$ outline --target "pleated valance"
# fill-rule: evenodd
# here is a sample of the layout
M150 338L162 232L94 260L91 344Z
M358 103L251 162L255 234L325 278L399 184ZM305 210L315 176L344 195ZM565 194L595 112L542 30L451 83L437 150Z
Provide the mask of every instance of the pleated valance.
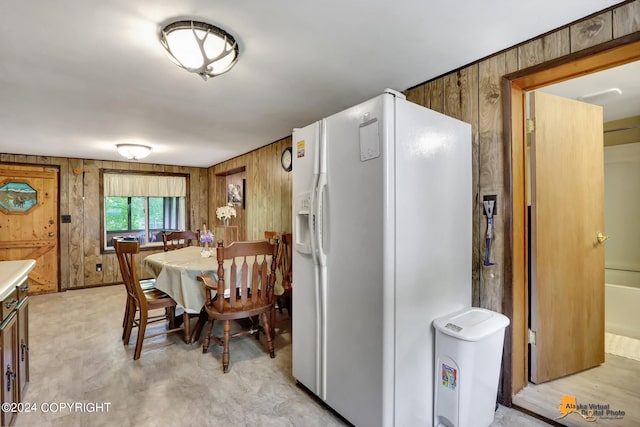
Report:
M105 173L103 176L103 193L105 197L134 197L138 196L155 197L186 197L186 178L181 176L166 176L135 174L121 174Z

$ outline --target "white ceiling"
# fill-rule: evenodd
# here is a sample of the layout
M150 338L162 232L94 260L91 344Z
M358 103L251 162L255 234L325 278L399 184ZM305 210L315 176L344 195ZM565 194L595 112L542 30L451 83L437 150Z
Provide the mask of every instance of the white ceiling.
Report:
M241 1L203 0L170 1L130 0L91 1L79 0L34 1L0 1L0 152L106 160L122 160L116 153L114 144L135 141L153 146L153 153L141 162L207 167L290 135L293 127L300 127L379 94L385 88L403 90L474 61L620 2L616 0L540 0L535 2L459 0L455 2L414 0L324 1L245 0ZM195 18L219 26L234 35L240 46L240 60L229 73L206 81L177 67L167 58L157 39L160 27L175 18Z
M640 61L598 72L542 88L540 90L547 93L591 103L603 106L603 115L604 122L640 115ZM612 90L619 89L620 94ZM581 99L588 96L590 99Z

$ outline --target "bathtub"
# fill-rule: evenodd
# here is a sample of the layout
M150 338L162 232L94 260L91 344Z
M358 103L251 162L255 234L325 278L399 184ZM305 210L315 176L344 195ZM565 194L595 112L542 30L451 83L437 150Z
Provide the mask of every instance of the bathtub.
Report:
M640 288L637 287L606 283L605 286L605 331L614 334L634 338L640 340Z

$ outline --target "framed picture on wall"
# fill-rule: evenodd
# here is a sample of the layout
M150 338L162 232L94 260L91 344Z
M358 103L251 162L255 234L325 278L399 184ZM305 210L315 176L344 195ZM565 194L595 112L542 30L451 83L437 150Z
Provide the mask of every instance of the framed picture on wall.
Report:
M227 191L227 203L235 206L239 206L243 205L243 189L241 184L237 184L229 183Z

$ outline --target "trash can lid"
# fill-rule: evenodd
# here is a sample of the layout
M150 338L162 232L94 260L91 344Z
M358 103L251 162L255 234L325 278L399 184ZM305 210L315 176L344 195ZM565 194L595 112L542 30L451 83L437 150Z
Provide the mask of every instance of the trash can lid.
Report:
M470 307L433 320L434 327L441 332L465 341L478 341L483 339L506 327L510 323L507 317L499 313L482 308Z

